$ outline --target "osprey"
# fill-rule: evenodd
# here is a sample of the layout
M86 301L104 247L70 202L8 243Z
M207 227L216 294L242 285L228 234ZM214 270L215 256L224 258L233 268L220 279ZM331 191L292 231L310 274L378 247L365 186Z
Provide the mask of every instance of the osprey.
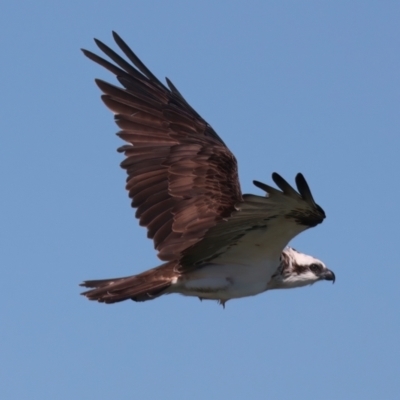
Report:
M167 87L156 78L117 34L113 32L115 41L131 64L97 39L95 44L115 63L109 62L89 51L82 50L85 55L114 74L123 88L99 80L95 81L103 93L102 100L115 115L115 121L120 129L118 136L128 143L117 150L126 156L120 166L127 171L127 189L141 226L145 226L163 264L137 275L112 279L85 281L80 285L92 289L83 293L88 299L106 303L113 303L129 299L137 301L151 300L164 294L175 293L207 299L217 300L224 306L227 300L255 295L270 289L301 287L322 280L335 281L335 275L320 261L286 246L291 239L303 231L321 223L325 217L323 209L316 204L303 174L296 175L297 191L275 172L272 178L279 190L256 180L253 184L265 192L265 196L242 194L238 177L237 163L235 157L214 130L187 102L167 77Z

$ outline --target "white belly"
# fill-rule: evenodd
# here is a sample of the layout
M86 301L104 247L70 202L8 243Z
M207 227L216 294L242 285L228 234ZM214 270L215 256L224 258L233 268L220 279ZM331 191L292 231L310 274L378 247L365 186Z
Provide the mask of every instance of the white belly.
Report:
M223 302L230 299L256 295L266 290L269 281L279 266L281 253L288 240L278 228L272 229L261 229L250 231L234 244L225 249L221 255L202 267L185 274L174 284L170 288L170 292L179 293L190 296L195 296L205 299L217 299Z
M273 262L269 262L265 261L256 265L240 264L208 264L193 272L187 274L171 287L171 292L179 293L189 296L196 296L205 299L212 299L225 301L230 299L256 295L266 290L268 283L279 264L279 259Z

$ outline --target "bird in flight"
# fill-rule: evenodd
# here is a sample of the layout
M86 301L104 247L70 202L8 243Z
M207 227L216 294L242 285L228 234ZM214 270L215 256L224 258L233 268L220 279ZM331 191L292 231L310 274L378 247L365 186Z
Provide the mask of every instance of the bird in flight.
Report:
M127 171L127 188L141 226L145 226L163 264L136 275L111 279L85 281L80 285L91 289L81 294L92 300L107 303L113 303L126 300L143 301L154 299L162 295L174 293L217 301L224 306L228 300L256 295L267 290L300 287L322 280L335 281L335 275L320 260L287 247L290 240L303 231L321 223L325 217L324 211L314 200L305 178L299 172L295 179L297 191L276 172L271 175L277 188L254 180L254 185L266 193L262 196L241 193L238 177L237 161L223 141L213 129L187 102L170 80L166 78L167 87L157 79L117 34L113 32L114 40L124 54L126 59L95 38L96 45L110 58L110 62L87 50L82 50L87 57L113 73L122 87L115 86L101 80L95 80L102 93L102 100L115 115L115 121L120 129L118 136L127 143L117 150L126 156L120 166Z

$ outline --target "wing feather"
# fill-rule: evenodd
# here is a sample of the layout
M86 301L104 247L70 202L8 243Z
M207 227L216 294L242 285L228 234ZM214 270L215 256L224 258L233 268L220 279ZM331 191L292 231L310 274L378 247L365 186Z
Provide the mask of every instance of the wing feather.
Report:
M233 212L231 216L222 221L208 230L207 235L202 241L185 250L181 262L181 270L191 268L197 264L208 262L217 258L239 243L246 235L251 234L258 230L265 237L264 233L268 231L268 237L273 239L280 253L290 240L301 232L322 222L325 217L325 213L320 206L315 203L308 185L303 176L298 173L296 180L298 192L276 172L271 176L281 191L263 183L254 180L255 185L267 193L266 197L247 194L243 195L243 202L237 203L237 211ZM264 243L266 255L270 253L271 243ZM247 252L244 257L251 258L251 253Z
M201 241L209 230L236 210L235 205L243 200L238 179L236 159L221 139L211 127L187 102L171 81L167 80L168 87L160 82L117 34L113 33L115 41L128 61L119 55L102 42L95 40L98 48L114 62L112 63L86 50L82 50L87 57L105 68L116 76L122 88L100 80L95 82L103 93L102 100L109 109L115 113L115 122L121 130L117 135L128 144L119 147L119 151L125 155L125 159L121 164L128 174L126 187L141 225L146 226L161 259L179 261L184 251Z

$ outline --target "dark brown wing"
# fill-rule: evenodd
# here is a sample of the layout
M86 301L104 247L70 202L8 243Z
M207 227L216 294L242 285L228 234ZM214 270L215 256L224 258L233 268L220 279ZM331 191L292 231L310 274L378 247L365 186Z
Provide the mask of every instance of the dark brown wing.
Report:
M125 154L126 158L121 164L128 174L126 187L132 200L132 207L137 208L136 216L140 221L140 225L148 227L148 237L153 239L160 260L179 260L182 252L202 240L207 231L221 220L231 215L237 202L242 201L242 196L238 179L236 159L216 133L197 113L186 101L171 82L167 79L168 88L161 83L145 66L118 35L113 32L114 39L131 63L126 61L97 39L96 44L115 64L109 62L86 50L82 50L86 56L115 74L123 89L100 80L95 80L103 93L102 100L115 114L115 120L121 131L117 134L128 143L117 150Z

